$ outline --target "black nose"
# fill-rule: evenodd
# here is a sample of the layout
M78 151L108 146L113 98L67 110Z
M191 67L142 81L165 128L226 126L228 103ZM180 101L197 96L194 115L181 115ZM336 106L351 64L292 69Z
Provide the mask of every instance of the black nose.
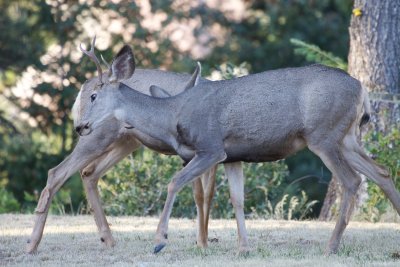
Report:
M77 126L75 129L77 133L81 133L80 132L82 128L82 126Z

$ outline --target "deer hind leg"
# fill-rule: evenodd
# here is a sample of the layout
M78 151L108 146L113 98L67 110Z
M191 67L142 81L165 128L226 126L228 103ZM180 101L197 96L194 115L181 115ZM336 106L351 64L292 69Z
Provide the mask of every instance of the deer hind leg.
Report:
M90 209L94 216L95 222L99 231L100 239L107 247L112 247L115 245L115 241L113 237L103 209L102 207L98 189L98 184L99 178L103 176L109 169L133 151L140 147L140 143L135 140L126 141L126 139L121 139L113 144L111 150L104 154L89 165L80 172L83 182L88 202L90 206Z
M382 166L378 164L370 158L368 156L364 151L362 147L356 142L355 138L349 137L344 140L346 151L345 157L353 168L357 171L363 174L367 177L373 181L382 189L385 194L389 199L400 216L400 196L399 191L397 191L394 183L390 176L388 171Z
M202 182L200 178L197 178L193 183L193 193L196 206L197 214L197 246L201 248L206 248L207 246L207 239L205 233L205 224L204 226L205 219L204 208L203 210L204 202L204 194Z
M215 178L217 166L214 166L208 170L197 179L193 183L193 189L194 197L196 205L197 213L197 245L202 248L206 248L208 245L208 227L210 212L211 205L214 194L215 186Z
M233 163L224 163L225 171L226 175L228 179L230 192L231 201L234 208L237 224L238 231L239 251L239 255L247 255L250 250L248 242L248 238L245 224L244 207L244 178L242 166L241 162L237 162Z
M318 155L327 167L338 179L341 182L343 189L339 216L333 232L330 239L326 250L326 254L337 253L341 238L350 219L354 206L356 192L361 182L361 178L353 169L343 154L343 149L340 144L332 144L329 148L309 147L311 151Z
M208 240L208 233L209 221L211 206L215 191L215 183L216 177L217 165L211 168L201 176L201 182L203 187L204 195L204 202L203 206L204 218L204 231L205 239Z

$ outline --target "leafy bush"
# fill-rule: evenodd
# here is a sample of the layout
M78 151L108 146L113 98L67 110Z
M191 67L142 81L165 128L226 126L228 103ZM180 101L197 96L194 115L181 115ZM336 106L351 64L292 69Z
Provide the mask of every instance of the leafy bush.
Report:
M100 181L100 194L103 201L106 212L113 215L147 215L156 214L162 210L162 203L159 199L165 199L168 180L164 177L171 177L176 170L182 165L178 157L168 157L163 155L159 155L151 151L142 148L121 162L108 173L106 178Z
M215 80L230 79L247 75L249 74L249 70L248 72L249 67L247 63L245 62L242 63L238 66L235 65L229 62L228 63L224 63L219 66L218 65L214 71L212 71L211 76L210 75L211 80Z
M106 212L112 215L135 215L139 216L159 214L162 210L167 191L167 185L175 172L182 168L182 161L177 157L164 156L142 148L116 166L100 184L100 193ZM282 161L264 164L244 164L245 182L245 212L250 217L260 217L290 219L306 217L316 202L309 201L304 192L297 196L290 196L284 192L289 182L287 166ZM228 183L223 172L223 167L217 170L216 191L212 205L211 216L215 218L230 218L235 215L230 202ZM195 218L196 212L191 186L186 186L177 196L172 216Z
M81 201L78 203L72 200L77 193L71 193L71 187L67 184L66 188L61 188L56 194L51 202L49 213L52 214L62 215L69 214L86 214L90 213L87 204L86 206L86 201ZM33 193L24 192L24 200L25 205L23 210L24 212L33 213L35 209L38 202L40 196L38 190Z
M45 184L47 176L47 172L50 167L55 166L60 160L60 156L54 150L55 143L49 138L37 132L33 132L25 135L20 134L20 135L9 136L4 139L3 146L0 151L0 167L2 171L0 175L0 180L7 181L6 184L8 190L14 192L16 198L22 202L24 198L24 191L32 193L43 188Z
M61 138L53 135L48 136L43 134L38 131L33 131L25 134L17 134L4 137L0 151L0 184L3 184L8 191L13 193L13 195L20 204L22 212L33 212L36 206L41 191L45 186L49 169L55 166L63 160L64 156L60 151ZM65 193L56 194L56 203L64 203L64 208L69 212L78 207L84 197L81 183L79 177L75 176L67 182L63 189L71 192L71 197L73 201L73 207L64 201ZM60 208L53 208L50 210L59 213Z
M367 134L365 138L365 146L375 160L386 167L389 171L391 177L394 181L396 188L400 188L400 125L395 123L387 133L383 134L380 132L372 131ZM375 183L368 181L368 191L369 197L363 208L363 218L367 220L376 222L381 220L383 214L389 212L389 208L390 206L389 201L380 189ZM397 214L394 210L395 216L397 216Z
M20 207L19 203L12 193L8 192L5 188L0 188L0 214L3 213L17 212L20 211Z

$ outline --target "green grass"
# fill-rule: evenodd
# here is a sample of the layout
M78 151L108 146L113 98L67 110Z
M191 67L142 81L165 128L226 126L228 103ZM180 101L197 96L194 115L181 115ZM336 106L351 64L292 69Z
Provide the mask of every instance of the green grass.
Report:
M158 218L128 217L110 217L109 221L117 244L114 248L108 249L102 246L92 216L49 216L42 241L37 255L25 255L24 248L32 227L34 215L0 215L0 266L72 266L76 265L93 266L163 266L167 265L176 266L334 266L400 266L400 225L392 223L371 223L351 222L346 231L338 254L326 257L322 254L335 223L262 220L248 220L247 225L252 252L248 257L241 257L236 254L237 245L236 224L234 220L211 220L210 225L210 237L215 239L205 251L195 246L195 221L187 219L172 219L170 223L169 243L159 255L153 255L153 240Z

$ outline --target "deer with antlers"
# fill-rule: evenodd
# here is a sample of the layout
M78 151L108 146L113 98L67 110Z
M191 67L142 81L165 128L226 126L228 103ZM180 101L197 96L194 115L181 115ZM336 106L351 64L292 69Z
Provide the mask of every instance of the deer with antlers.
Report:
M81 136L71 154L64 159L59 165L49 170L47 184L41 193L35 213L36 217L33 229L26 248L27 253L35 253L42 237L46 220L52 199L65 182L75 173L79 171L81 175L88 202L93 213L100 236L100 240L108 247L114 246L115 242L102 207L97 186L99 178L108 170L122 159L144 144L159 152L170 154L176 154L171 148L160 142L115 119L105 119L94 135ZM155 70L136 69L134 76L124 79L125 84L132 86L137 90L146 94L152 94L159 97L164 97L177 94L199 83L209 82L200 77L201 71L199 64L191 78L189 75ZM115 79L121 79L115 68L132 67L132 58L121 57L117 55L107 72L103 73L100 63L94 52L96 38L92 42L90 52L81 47L81 51L89 57L96 65L99 75L85 82L79 93L72 109L75 127L77 131L86 131L85 126L78 126L82 116L86 111L91 102L91 97L95 91L104 84L105 76ZM208 223L212 198L214 193L216 166L213 166L193 183L193 190L197 211L197 246L202 247L207 247L208 231ZM240 251L248 251L247 236L244 223L243 202L243 171L240 163L225 164L226 175L230 184L232 201L234 205L238 220L239 232L241 236ZM153 84L163 86L166 90L149 89ZM132 75L133 69L127 69Z

